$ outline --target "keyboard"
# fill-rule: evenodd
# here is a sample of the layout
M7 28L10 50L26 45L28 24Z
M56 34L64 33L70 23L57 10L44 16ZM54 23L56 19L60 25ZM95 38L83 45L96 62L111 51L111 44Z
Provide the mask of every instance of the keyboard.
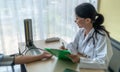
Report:
M28 47L28 49L26 53L28 55L35 55L42 54L42 51L38 48L34 46L30 46L32 47Z
M44 41L47 43L56 42L60 41L60 38L56 37L50 37L52 38L48 38Z
M30 55L36 55L41 54L40 50L38 49L32 49L28 52L30 52Z

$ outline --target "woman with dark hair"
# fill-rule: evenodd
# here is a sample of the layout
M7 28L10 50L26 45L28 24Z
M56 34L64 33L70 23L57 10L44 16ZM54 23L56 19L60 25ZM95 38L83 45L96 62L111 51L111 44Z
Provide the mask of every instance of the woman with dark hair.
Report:
M108 65L112 55L112 50L110 41L109 36L110 38L109 33L102 24L104 22L104 18L102 14L98 13L97 12L92 4L88 3L83 3L79 5L75 8L76 19L75 21L78 26L80 29L75 38L74 41L69 44L68 44L66 48L61 47L62 49L66 49L67 48L71 53L72 54L68 56L72 59L73 62L80 62L80 67L83 68L81 67L92 68L107 68Z

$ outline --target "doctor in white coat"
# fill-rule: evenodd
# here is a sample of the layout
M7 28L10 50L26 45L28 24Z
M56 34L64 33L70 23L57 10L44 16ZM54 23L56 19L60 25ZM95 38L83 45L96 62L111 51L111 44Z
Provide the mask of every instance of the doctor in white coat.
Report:
M104 18L102 14L98 13L97 12L94 7L94 6L88 3L84 3L79 5L75 8L76 19L75 21L79 28L80 28L74 40L74 41L69 44L68 44L66 48L71 52L71 55L68 56L72 59L73 62L80 62L80 67L83 68L92 68L107 69L108 65L113 53L112 54L112 50L111 43L109 37L109 33L102 24L104 22ZM62 49L65 49L63 46Z

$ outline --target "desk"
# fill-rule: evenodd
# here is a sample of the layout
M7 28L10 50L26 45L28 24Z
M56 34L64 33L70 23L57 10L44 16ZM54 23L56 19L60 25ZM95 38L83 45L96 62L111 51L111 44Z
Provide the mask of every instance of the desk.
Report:
M27 64L25 64L25 65L27 72L62 72L67 68L81 72L106 72L104 70L100 70L88 69L79 69L79 65L68 61L58 60L57 57L53 56L52 58L48 60L44 60L31 63ZM33 43L37 46L35 47L44 48L59 48L62 44L63 40L58 41L60 42L45 43L45 41L43 40L38 40L40 41L36 41ZM23 51L25 47L25 44L23 43L19 43L20 52L21 51Z

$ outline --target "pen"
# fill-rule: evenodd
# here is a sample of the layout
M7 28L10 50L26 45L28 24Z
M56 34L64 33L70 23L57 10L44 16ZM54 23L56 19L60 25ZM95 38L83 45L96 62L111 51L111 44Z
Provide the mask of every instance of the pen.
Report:
M64 42L62 42L62 46L65 48Z

